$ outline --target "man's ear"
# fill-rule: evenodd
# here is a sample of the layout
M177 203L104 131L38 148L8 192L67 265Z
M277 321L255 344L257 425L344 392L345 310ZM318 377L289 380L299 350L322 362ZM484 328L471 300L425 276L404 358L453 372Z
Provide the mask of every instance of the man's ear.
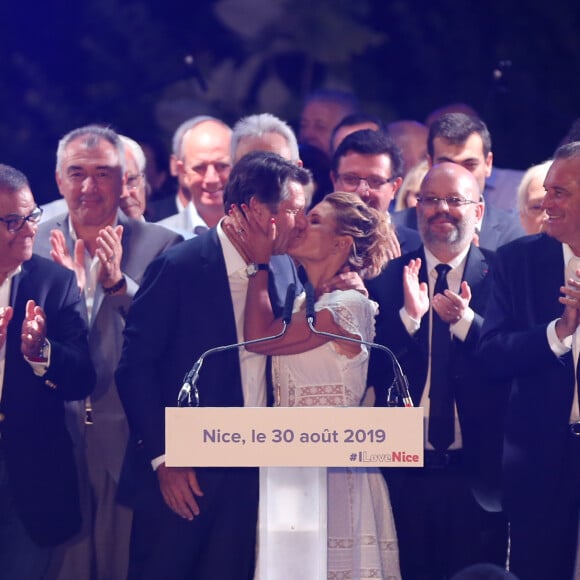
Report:
M267 209L268 209L266 205L258 200L255 196L250 198L248 205L251 211L255 214L258 219L262 216Z
M333 186L333 188L336 192L337 188L337 184L338 178L335 172L331 170L330 173L330 178L332 182Z
M493 159L493 153L489 152L485 160L486 170L486 177L490 177L491 173L492 173Z
M62 186L61 188L62 181L60 175L58 171L55 171L55 178L59 192L62 197L64 197L62 193Z
M403 178L399 176L392 182L393 188L393 197L395 196L403 181Z
M173 177L177 177L178 175L178 166L179 164L183 165L183 163L177 158L175 154L171 154L169 162L170 164L170 173Z

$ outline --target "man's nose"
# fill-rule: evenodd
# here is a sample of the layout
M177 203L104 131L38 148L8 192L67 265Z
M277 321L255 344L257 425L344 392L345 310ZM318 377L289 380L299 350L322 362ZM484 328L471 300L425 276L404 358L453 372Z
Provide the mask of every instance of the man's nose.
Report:
M305 211L300 211L297 215L296 217L295 224L297 228L301 230L305 230L308 226L308 222Z
M86 176L82 183L82 190L85 191L89 191L95 188L96 188L97 183L96 179L92 176L88 175L90 176Z
M207 166L204 177L204 181L209 182L214 182L219 181L220 177L218 172L214 164L211 163L207 165Z

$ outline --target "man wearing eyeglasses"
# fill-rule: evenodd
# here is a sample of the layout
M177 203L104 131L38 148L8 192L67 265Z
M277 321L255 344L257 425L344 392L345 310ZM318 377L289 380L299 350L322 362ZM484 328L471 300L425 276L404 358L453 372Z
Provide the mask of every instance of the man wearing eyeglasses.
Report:
M380 211L387 213L398 189L402 182L403 163L400 151L396 145L382 130L365 129L348 134L338 146L332 158L331 177L335 190L357 193L366 204ZM396 228L396 237L393 241L391 257L397 257L420 246L420 239L415 230L402 226Z
M72 443L64 421L64 402L85 397L94 388L95 376L89 354L86 325L81 314L82 306L74 274L46 259L33 255L32 249L42 211L36 205L26 178L19 170L0 164L0 578L33 580L42 578L53 548L75 534L81 526L78 485Z
M57 149L56 178L59 189L67 204L68 212L42 223L39 229L34 251L75 271L86 307L91 355L97 374L97 385L89 400L67 405L71 431L75 442L80 472L85 476L81 481L85 510L83 514L85 527L63 550L62 565L55 573L56 578L91 578L95 580L125 580L128 567L128 553L132 514L131 510L117 502L116 494L128 438L128 425L118 394L113 374L120 356L126 315L148 264L166 249L180 241L180 236L160 226L127 218L119 208L125 180L125 152L119 136L110 129L93 125L73 130L62 138ZM55 569L61 564L56 557L54 563Z
M481 119L462 113L447 113L438 118L430 125L427 144L429 166L439 163L450 162L460 165L472 173L478 184L484 203L486 194L486 179L492 174L493 154L491 148L491 138L487 127ZM477 241L480 246L493 251L499 247L525 234L517 216L504 211L486 202L486 210L477 229ZM393 221L398 225L417 229L417 215L415 207L393 214Z
M468 170L455 163L443 163L432 167L422 183L417 211L422 247L389 263L380 276L366 283L370 296L379 303L376 340L394 351L408 377L411 396L415 405L423 407L425 415L425 467L421 469L392 468L383 470L388 483L398 535L402 576L407 580L450 578L458 570L481 561L504 564L506 553L506 524L501 514L488 513L484 508L497 510L496 480L501 452L501 391L483 382L477 370L476 347L483 321L482 317L489 294L493 253L475 246L473 237L484 210L477 181ZM392 381L392 371L384 357L373 356L369 370L369 384L374 386L377 406L385 406L387 390Z
M147 195L148 184L145 176L146 158L141 146L134 140L124 135L120 135L125 151L125 164L126 174L122 193L120 199L120 209L130 218L143 221L146 213Z

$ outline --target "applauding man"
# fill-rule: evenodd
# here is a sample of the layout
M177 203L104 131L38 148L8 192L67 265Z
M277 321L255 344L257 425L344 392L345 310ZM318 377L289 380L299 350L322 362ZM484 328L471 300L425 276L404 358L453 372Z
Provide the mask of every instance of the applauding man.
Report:
M1 578L21 578L29 580L41 578L50 557L52 547L61 543L78 531L81 522L78 486L72 444L64 422L64 401L83 398L94 388L95 378L88 351L87 332L81 312L80 296L74 274L56 264L32 254L33 243L42 212L35 203L26 177L14 168L0 164L0 546Z

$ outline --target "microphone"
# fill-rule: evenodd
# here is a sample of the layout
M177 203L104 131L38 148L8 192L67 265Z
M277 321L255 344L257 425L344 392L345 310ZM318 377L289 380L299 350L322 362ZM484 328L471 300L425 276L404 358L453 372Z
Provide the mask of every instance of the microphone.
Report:
M287 289L282 318L283 328L278 334L274 335L211 348L202 353L188 373L185 375L183 384L178 394L177 403L177 407L188 406L194 406L198 407L200 402L199 391L196 387L201 368L206 357L221 352L248 345L255 344L281 338L286 332L287 328L291 321L293 307L296 291L296 286L293 282ZM192 405L192 396L194 400L194 405Z
M313 285L309 282L305 282L304 287L306 294L306 318L309 328L313 333L331 338L364 345L370 348L375 348L387 353L391 359L394 375L394 383L388 388L387 400L391 406L395 406L395 397L392 392L393 386L396 386L398 396L403 403L404 407L414 407L409 390L408 381L394 353L387 347L376 343L323 331L319 331L314 327L315 319L315 295Z

